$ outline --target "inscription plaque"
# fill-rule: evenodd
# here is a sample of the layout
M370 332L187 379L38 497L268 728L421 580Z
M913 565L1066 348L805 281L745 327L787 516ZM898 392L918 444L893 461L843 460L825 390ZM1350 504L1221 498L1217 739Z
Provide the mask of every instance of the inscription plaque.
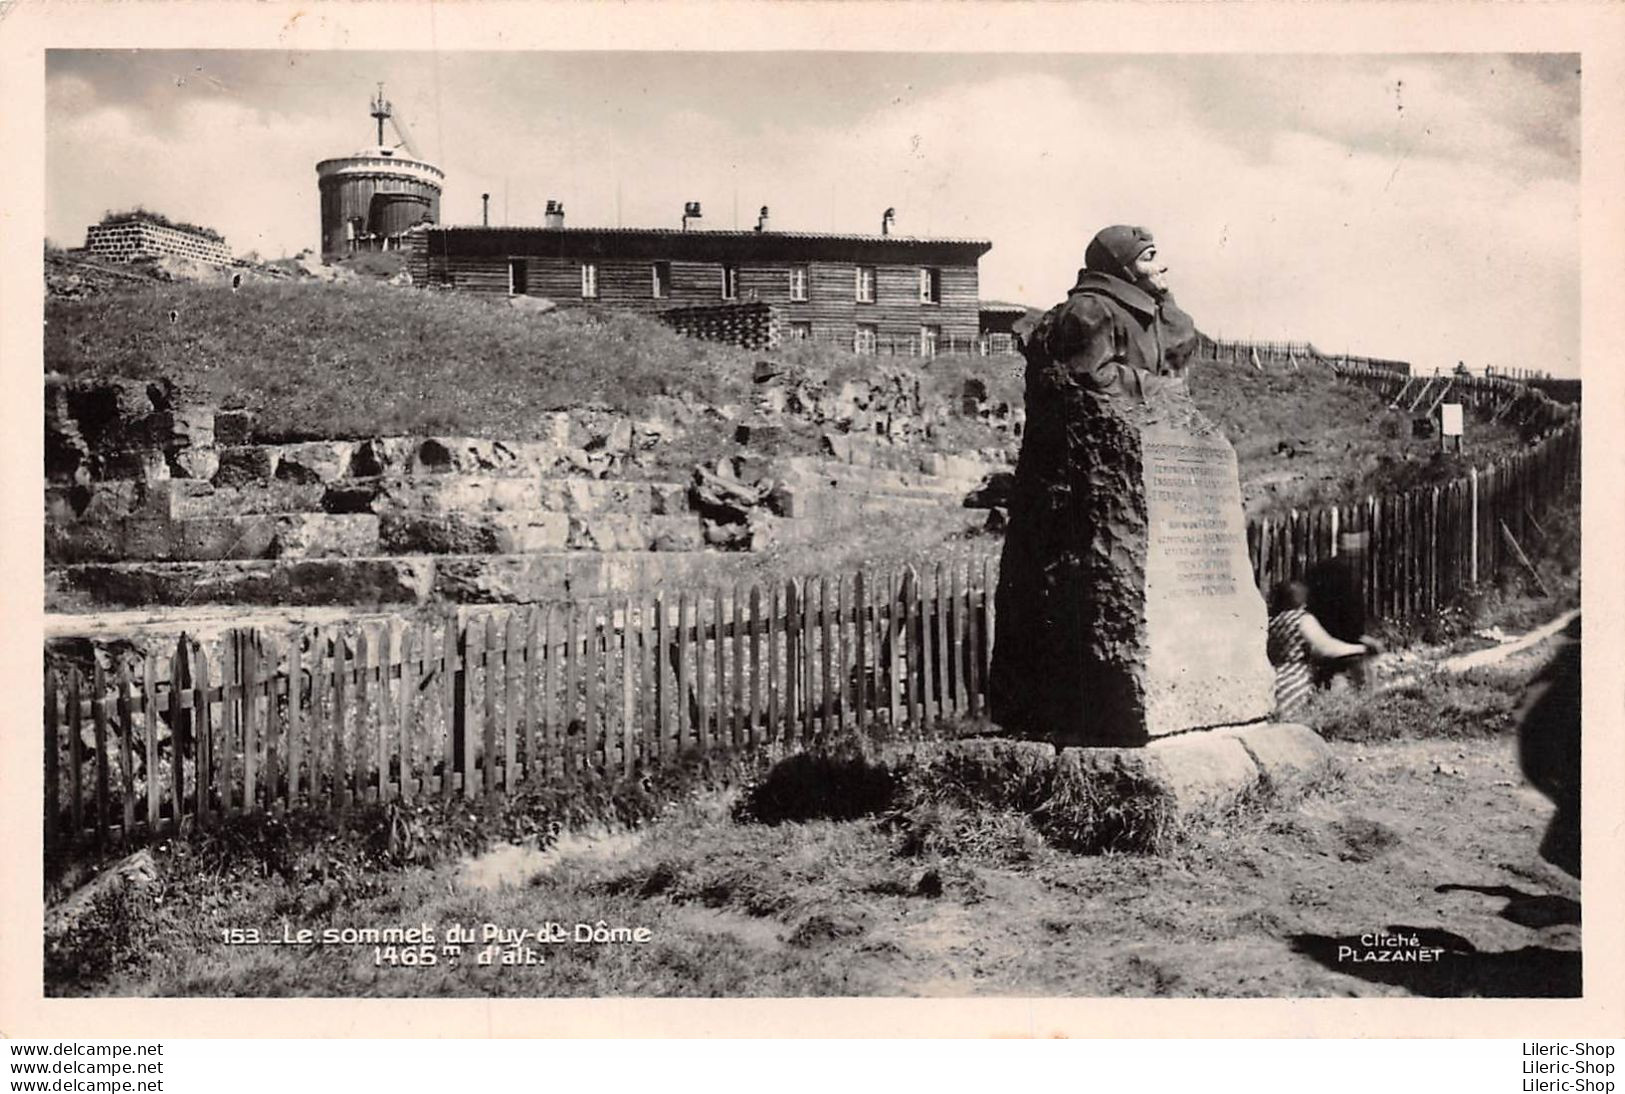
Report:
M1204 436L1166 427L1146 426L1141 433L1141 462L1148 524L1145 579L1146 642L1145 685L1146 732L1149 738L1200 727L1238 723L1270 715L1272 676L1264 651L1268 614L1250 571L1236 460L1232 447L1218 434Z

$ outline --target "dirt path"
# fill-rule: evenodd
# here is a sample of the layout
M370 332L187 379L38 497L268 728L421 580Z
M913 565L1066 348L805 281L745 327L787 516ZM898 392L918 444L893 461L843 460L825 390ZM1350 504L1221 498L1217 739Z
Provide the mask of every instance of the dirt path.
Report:
M532 878L521 907L591 906L606 891L640 890L631 914L674 950L699 949L763 973L723 987L725 994L1164 996L1567 996L1581 990L1578 884L1538 862L1535 852L1551 806L1521 781L1510 739L1336 746L1344 777L1324 794L1202 831L1170 858L1081 857L1030 844L1013 854L914 859L898 855L895 839L872 820L764 826L727 823L660 828L616 862ZM527 983L502 982L504 994L555 993L564 984L556 973ZM592 993L614 993L617 982L596 981Z

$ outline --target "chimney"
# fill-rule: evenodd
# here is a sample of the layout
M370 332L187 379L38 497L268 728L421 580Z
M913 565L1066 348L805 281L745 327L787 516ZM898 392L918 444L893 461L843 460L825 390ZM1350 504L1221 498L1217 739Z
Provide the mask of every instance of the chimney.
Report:
M481 197L482 201L482 225L488 227L489 225L489 193L482 193Z
M896 214L894 207L888 207L883 214L881 224L881 236L889 236L890 230L895 221Z
M682 225L684 231L689 230L690 222L702 220L701 203L696 200L685 203Z
M755 230L758 232L766 232L770 230L770 218L769 207L765 205L760 208L758 219Z
M543 227L549 229L564 229L564 215L565 211L562 202L552 199L546 201Z

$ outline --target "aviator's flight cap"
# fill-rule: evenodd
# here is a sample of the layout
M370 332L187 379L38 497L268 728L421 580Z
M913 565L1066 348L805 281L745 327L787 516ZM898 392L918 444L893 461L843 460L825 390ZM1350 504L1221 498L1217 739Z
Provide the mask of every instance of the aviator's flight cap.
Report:
M1154 242L1150 230L1137 226L1115 225L1101 230L1088 245L1085 254L1085 265L1088 270L1118 276L1130 281L1134 279L1128 268Z

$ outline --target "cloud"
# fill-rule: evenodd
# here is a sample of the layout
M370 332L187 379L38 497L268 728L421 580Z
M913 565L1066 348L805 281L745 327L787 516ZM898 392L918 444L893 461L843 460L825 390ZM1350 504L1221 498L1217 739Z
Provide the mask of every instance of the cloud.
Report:
M1420 364L1519 364L1573 372L1578 363L1578 84L1573 58L1441 57L973 57L938 55L184 55L99 54L50 69L48 230L69 243L107 207L138 202L223 230L235 247L279 254L317 243L316 160L371 142L365 104L380 77L425 148L449 172L442 219L477 224L482 192L491 192L494 216L535 224L548 197L565 200L572 224L676 225L684 201L702 200L712 227L748 226L763 203L783 230L877 231L881 210L896 206L902 233L983 237L995 244L982 263L983 296L1050 304L1070 285L1089 236L1108 222L1146 223L1163 241L1181 301L1205 329L1224 335L1315 340L1322 348L1409 358Z

